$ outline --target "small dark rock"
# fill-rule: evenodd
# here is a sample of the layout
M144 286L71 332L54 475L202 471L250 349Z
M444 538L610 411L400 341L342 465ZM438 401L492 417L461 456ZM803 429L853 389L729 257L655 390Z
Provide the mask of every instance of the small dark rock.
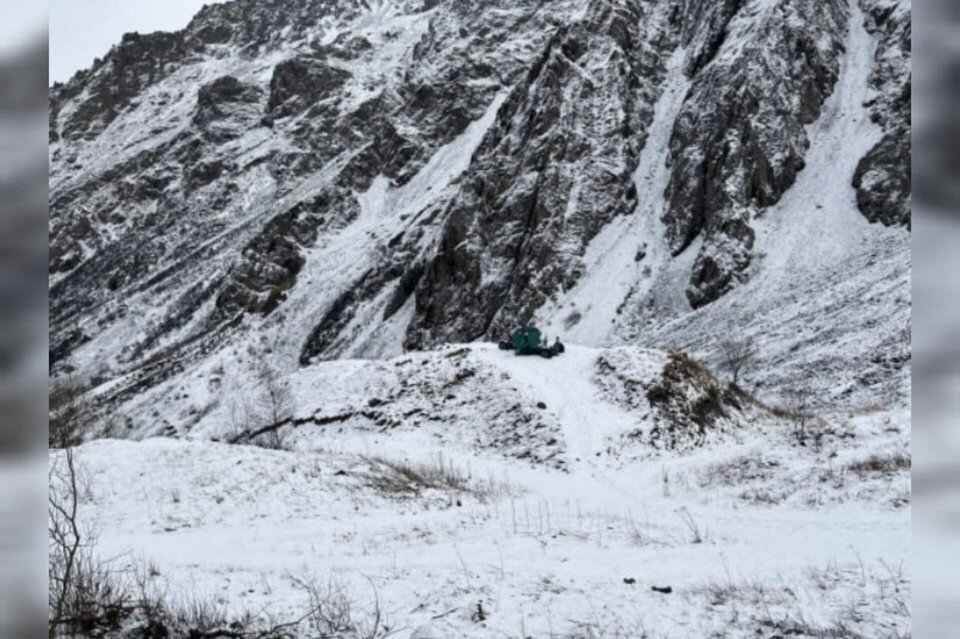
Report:
M659 593L668 594L672 593L672 587L668 586L664 587L652 586L652 590Z
M635 585L636 583L636 579L631 577L623 578L623 582L628 585Z

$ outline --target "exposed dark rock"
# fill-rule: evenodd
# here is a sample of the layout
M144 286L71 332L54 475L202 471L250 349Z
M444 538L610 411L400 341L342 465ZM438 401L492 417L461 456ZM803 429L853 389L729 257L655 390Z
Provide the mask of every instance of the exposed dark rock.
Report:
M284 62L276 66L270 84L270 93L267 105L268 114L274 118L289 116L300 111L317 102L330 97L343 85L350 76L348 72L325 64L317 60L308 58L296 58Z
M236 138L247 128L258 121L261 101L264 92L260 87L244 83L232 76L224 76L199 88L197 100L197 108L192 121L205 135L211 142L220 143Z
M424 270L423 263L417 262L401 276L394 293L391 297L384 309L383 319L388 319L398 311L415 291Z
M204 123L223 118L229 114L229 104L256 102L260 97L262 92L257 86L244 84L233 76L224 76L201 87L198 93L195 121L199 123Z
M683 4L683 11L678 17L682 25L683 32L682 41L683 45L692 48L685 71L691 76L695 75L714 59L726 39L729 23L745 3L745 0L719 0L715 2L691 2Z
M123 36L120 44L112 48L102 61L96 62L90 71L79 74L69 83L51 91L51 114L59 113L62 103L76 96L80 101L59 126L59 135L69 139L94 138L102 132L132 100L146 88L163 79L189 56L189 51L182 33L157 32L150 34L128 33Z
M516 322L525 322L554 292L571 287L582 271L579 261L586 244L614 215L631 213L633 205L626 196L634 187L632 178L659 81L663 73L661 54L641 37L642 11L632 3L618 8L606 2L590 2L584 20L558 30L526 76L501 108L495 126L488 132L449 211L435 257L428 264L417 290L417 316L407 335L406 347L415 348L446 339L472 339L499 334Z
M280 304L288 290L293 287L305 260L300 251L313 243L321 229L347 225L360 211L354 198L341 192L326 191L311 199L300 203L269 221L258 235L251 240L243 250L241 259L230 271L226 285L217 298L216 306L222 316L230 317L240 312L269 314Z
M876 38L878 44L870 82L877 95L869 105L871 116L885 131L881 139L860 162L853 178L853 185L857 190L857 201L861 211L872 222L879 222L889 226L896 225L910 226L911 217L911 15L907 5L876 0L861 0L861 5L867 15L866 27Z
M707 32L689 70L695 74L692 87L674 126L670 147L672 160L671 177L667 192L668 207L663 216L670 248L676 256L687 248L698 235L703 237L686 297L694 309L717 299L743 278L751 260L754 234L748 222L757 211L772 204L794 183L809 144L804 127L814 121L837 80L846 27L847 8L844 2L832 0L821 3L775 3L753 6L752 12L741 11L739 2L720 2L695 13L692 33Z
M898 128L884 135L880 142L859 162L853 180L853 185L857 190L857 200L859 208L871 222L879 222L889 226L896 225L910 225L911 215L911 177L910 132Z

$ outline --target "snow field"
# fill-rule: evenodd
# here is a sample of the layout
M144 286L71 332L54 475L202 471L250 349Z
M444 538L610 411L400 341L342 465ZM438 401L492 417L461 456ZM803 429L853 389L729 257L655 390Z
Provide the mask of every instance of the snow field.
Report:
M456 352L482 375L507 376L519 396L544 403L557 418L569 461L562 469L478 447L443 423L385 431L347 421L347 426L305 427L284 432L288 450L184 440L96 441L80 447L80 459L90 479L84 514L99 531L104 556L147 559L158 567L158 582L208 597L233 610L265 610L280 618L297 616L307 598L298 581L337 582L352 596L359 615L377 602L391 628L403 637L430 632L439 637L606 636L774 636L792 628L805 637L837 627L871 637L909 635L909 505L895 499L908 485L908 470L854 472L848 469L858 461L908 452L909 416L906 410L823 416L839 434L827 438L820 452L794 444L788 426L773 418L735 438L722 439L691 455L673 453L632 461L601 454L638 418L613 403L596 384L597 349L573 346L557 359L520 358L487 345L446 347L423 357L449 361ZM330 362L312 368L341 369L339 394L350 388L380 398L361 362ZM444 479L408 492L383 479L390 464L427 474L442 467ZM639 369L657 369L664 355L636 349ZM827 468L843 482L820 482L818 474ZM776 462L771 466L742 464L744 457ZM421 362L412 378L435 374ZM329 378L307 368L313 382ZM671 594L654 593L652 586L673 588ZM764 491L782 498L757 499Z

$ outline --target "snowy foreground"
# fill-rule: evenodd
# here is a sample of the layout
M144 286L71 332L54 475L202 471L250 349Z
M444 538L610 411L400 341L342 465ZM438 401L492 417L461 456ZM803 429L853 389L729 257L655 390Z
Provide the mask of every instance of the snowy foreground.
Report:
M264 448L263 436L229 437L211 422L191 435L222 440L95 440L77 449L88 482L82 512L99 532L99 552L123 562L148 562L156 587L172 595L211 600L230 610L293 620L307 608L310 588L334 587L348 595L355 621L378 610L390 636L403 637L509 637L910 636L910 544L909 408L877 407L868 411L817 415L800 446L794 418L740 396L718 400L719 410L692 423L680 398L709 394L709 372L672 380L670 406L676 424L697 424L695 437L665 427L650 388L662 388L671 356L658 350L571 348L558 359L520 358L480 344L452 347L381 362L327 362L304 369L293 378L297 411L277 432L280 449Z

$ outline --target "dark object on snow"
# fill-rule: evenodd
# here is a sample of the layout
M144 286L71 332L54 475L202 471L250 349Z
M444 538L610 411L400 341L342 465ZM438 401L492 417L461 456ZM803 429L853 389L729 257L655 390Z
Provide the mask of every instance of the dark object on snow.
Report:
M500 341L499 346L500 350L513 350L516 355L539 355L547 359L564 352L565 348L558 338L553 345L548 345L542 337L540 330L532 326L526 326L515 331L509 340Z
M653 591L665 594L669 594L672 593L672 587L670 586L663 587L653 586L652 589Z
M628 578L623 578L623 582L628 585L632 585L636 584L636 579L634 578Z
M476 608L471 616L471 620L475 622L482 622L486 620L486 614L482 606L482 601L477 602Z

